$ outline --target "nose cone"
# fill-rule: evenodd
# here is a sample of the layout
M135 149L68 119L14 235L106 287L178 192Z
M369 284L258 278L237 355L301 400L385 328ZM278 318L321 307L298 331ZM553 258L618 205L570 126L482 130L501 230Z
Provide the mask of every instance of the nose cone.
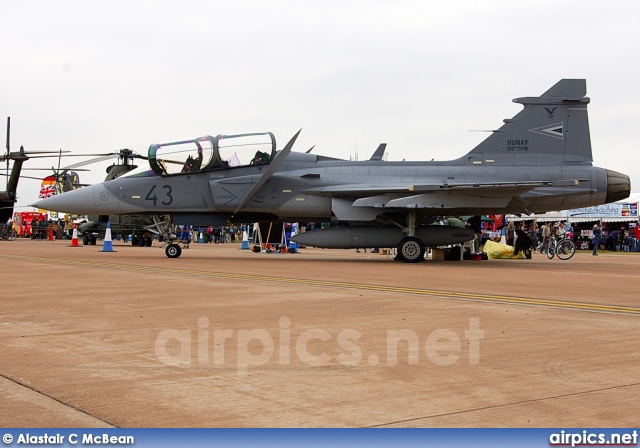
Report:
M94 199L94 186L88 186L58 195L36 202L32 206L45 210L81 215L88 214L99 214L96 210Z

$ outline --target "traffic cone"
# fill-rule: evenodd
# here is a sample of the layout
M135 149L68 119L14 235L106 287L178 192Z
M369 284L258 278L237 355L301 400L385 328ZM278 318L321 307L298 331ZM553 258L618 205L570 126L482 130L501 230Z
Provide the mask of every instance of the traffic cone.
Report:
M48 240L50 241L54 241L53 227L49 227L49 235Z
M80 247L78 240L77 225L78 224L74 224L73 232L72 237L71 245L68 247Z
M248 239L248 232L247 234L246 226L242 226L243 239L242 242L241 246L241 250L250 250Z
M198 243L204 243L204 239L202 230L200 227L199 232L199 236Z
M112 243L112 237L111 233L110 222L107 222L107 224L104 241L103 248L100 252L115 252L117 251L113 250Z

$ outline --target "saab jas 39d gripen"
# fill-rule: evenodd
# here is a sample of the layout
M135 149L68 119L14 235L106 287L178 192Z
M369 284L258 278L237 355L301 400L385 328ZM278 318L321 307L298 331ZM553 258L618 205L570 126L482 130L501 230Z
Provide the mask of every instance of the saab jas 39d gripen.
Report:
M262 221L328 221L334 218L349 224L300 234L292 239L300 244L328 248L397 248L400 259L406 262L416 262L424 258L425 248L460 243L474 238L472 229L430 225L434 216L534 213L599 205L627 198L631 192L629 176L592 165L592 154L587 111L586 80L564 78L539 97L525 97L513 99L524 108L463 157L448 161L410 162L383 161L384 144L367 161L348 161L314 154L291 151L299 132L280 151L271 133L209 136L176 142L151 145L148 152L149 167L144 171L131 173L116 179L49 198L34 204L39 208L77 214L119 215L144 214L154 220L149 229L165 237L167 256L174 258L180 255L180 248L172 234L173 225L220 226L228 222L247 223Z

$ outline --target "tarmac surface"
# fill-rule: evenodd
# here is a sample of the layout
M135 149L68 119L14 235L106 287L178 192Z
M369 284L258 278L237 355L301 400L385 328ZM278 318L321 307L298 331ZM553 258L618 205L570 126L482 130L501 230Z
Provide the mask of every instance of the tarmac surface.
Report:
M115 253L101 253L99 245L72 249L67 241L0 241L2 272L0 314L0 427L632 427L640 414L640 302L638 294L640 254L604 253L597 257L581 252L567 262L535 254L533 260L499 260L403 264L383 255L343 250L302 249L299 254L255 254L235 244L192 244L179 259L168 259L157 242L149 249L114 242Z

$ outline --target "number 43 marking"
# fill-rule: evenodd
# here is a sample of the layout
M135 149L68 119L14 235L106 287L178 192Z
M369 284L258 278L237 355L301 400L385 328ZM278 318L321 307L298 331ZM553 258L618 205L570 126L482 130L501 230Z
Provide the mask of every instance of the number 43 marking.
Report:
M167 199L161 202L162 205L167 206L171 205L173 201L172 191L172 187L169 185L163 185L162 188L166 190L165 194ZM158 198L154 193L152 197L152 194L157 186L158 185L153 185L145 197L145 200L149 201L153 201L153 205L156 206Z

